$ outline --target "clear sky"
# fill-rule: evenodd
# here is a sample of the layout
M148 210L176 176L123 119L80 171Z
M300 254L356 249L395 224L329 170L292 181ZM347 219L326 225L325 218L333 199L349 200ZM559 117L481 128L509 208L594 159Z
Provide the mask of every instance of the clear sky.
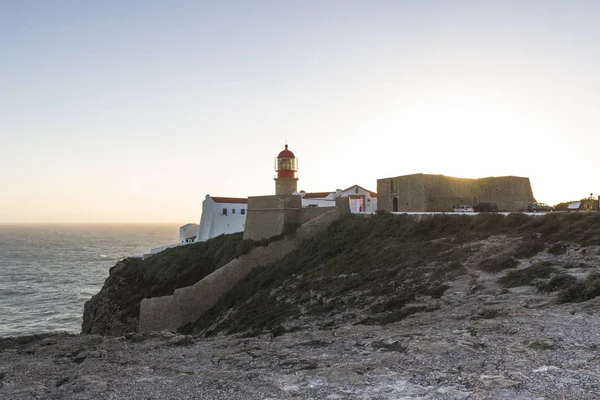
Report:
M357 184L376 191L376 179L421 172L463 177L529 176L536 199L552 204L600 193L598 154L600 139L600 1L471 1L229 0L160 1L0 0L0 222L198 222L205 194L240 197L274 193L273 160L286 141L299 158L299 190L325 191Z

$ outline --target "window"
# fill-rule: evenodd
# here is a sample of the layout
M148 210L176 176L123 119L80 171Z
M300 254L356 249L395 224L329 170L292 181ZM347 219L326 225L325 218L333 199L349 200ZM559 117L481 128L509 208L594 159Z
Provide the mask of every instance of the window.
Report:
M232 214L235 214L235 209L232 208Z
M222 215L226 215L225 216L227 215L227 210L228 209L224 208L222 210Z
M245 209L241 209L240 211L241 215L244 215L245 213Z

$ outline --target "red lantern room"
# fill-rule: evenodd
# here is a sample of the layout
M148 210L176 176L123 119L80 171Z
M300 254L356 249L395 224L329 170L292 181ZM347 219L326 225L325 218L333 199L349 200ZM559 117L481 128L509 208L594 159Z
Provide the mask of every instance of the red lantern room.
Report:
M297 159L292 151L288 150L288 145L286 144L284 150L280 152L275 160L276 182L276 194L289 195L297 191L297 181L298 179L296 174L298 164Z

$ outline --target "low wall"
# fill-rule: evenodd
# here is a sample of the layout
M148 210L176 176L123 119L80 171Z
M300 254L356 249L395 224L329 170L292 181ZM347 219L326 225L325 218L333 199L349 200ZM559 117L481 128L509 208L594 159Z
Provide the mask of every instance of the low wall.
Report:
M335 208L301 226L297 231L295 237L285 239L272 243L266 247L255 248L247 254L232 261L205 277L194 285L178 289L172 295L146 299L141 300L138 331L147 332L167 329L174 330L184 325L195 321L216 304L219 298L230 290L256 267L264 266L279 260L292 251L298 248L302 241L325 229L342 214Z

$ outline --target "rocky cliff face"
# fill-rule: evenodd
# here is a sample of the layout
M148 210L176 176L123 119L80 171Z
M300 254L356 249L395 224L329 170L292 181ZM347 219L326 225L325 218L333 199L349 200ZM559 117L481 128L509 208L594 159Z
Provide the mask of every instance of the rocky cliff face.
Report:
M85 303L84 307L82 327L82 333L113 335L121 335L128 332L136 332L138 316L139 312L139 304L142 298L141 294L132 293L129 280L122 277L126 268L135 268L134 265L140 261L131 259L118 262L109 272L109 276L100 292L93 296L90 300Z
M165 250L144 260L138 259L126 259L119 262L109 271L109 275L100 292L94 296L84 306L82 333L109 335L123 335L137 330L140 304L143 298L162 296L172 294L175 289L193 284L221 266L260 243L242 240L242 234L223 235L208 241Z

